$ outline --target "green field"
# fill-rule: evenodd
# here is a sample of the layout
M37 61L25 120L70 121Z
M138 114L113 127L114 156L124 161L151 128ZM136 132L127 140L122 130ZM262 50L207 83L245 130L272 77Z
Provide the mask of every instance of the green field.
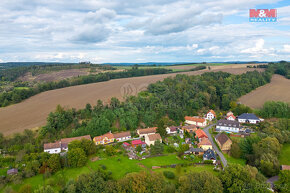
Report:
M187 163L191 163L193 161L179 159L174 153L169 155L149 158L142 160L131 160L126 157L121 155L110 157L103 155L100 158L100 160L94 161L89 160L86 166L79 168L67 168L60 171L54 174L50 177L48 179L44 179L42 174L29 178L24 179L21 184L11 184L12 188L17 191L22 185L26 184L30 184L32 187L34 189L41 185L45 184L49 184L57 190L62 186L62 181L64 184L71 179L76 179L79 175L87 173L97 170L102 168L102 165L106 167L106 171L112 172L112 177L117 180L123 177L129 173L139 172L143 170L151 170L152 166L159 166L166 165ZM213 165L207 165L203 166L192 166L182 167L180 175L181 175L190 171L194 171L198 172L203 171L208 171L213 172ZM161 168L152 171L158 171L162 172L165 170L176 170L173 168ZM196 163L201 160L200 158L195 158ZM3 188L2 190L0 192L3 192Z
M228 164L239 164L245 166L246 164L246 160L239 158L234 158L229 155L225 153L223 153L223 154L228 162Z
M290 144L284 144L281 151L279 158L279 161L281 165L290 165Z

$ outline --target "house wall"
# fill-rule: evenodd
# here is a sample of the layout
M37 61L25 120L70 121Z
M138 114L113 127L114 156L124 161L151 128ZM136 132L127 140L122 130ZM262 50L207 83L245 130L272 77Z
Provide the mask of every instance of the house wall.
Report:
M234 121L235 119L231 116L227 118L227 120L231 120Z
M232 142L229 140L221 147L219 148L223 151L229 151L231 148Z
M143 134L139 134L140 138L144 137L144 138L148 135L155 134L155 132L151 133Z
M249 123L254 124L261 122L258 120L249 119ZM246 119L239 119L237 120L241 123L246 123Z
M61 152L61 148L55 148L51 149L45 149L44 152L46 152L50 154L57 154Z
M210 120L210 122L213 118L214 120L214 114L212 114L211 112L206 115L206 119Z
M127 137L116 138L116 140L122 142L122 141L126 141L131 139L131 136L125 136Z
M235 132L238 133L239 132L239 128L231 127L221 126L217 125L216 127L216 131L222 132L223 131Z
M199 147L205 150L205 151L209 149L212 149L212 145L199 145Z

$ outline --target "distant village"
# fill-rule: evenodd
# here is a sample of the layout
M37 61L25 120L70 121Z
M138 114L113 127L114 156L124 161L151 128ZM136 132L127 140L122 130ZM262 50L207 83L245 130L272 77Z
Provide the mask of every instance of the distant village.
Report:
M248 137L253 131L243 124L256 124L264 120L259 118L255 114L249 113L244 113L236 117L232 112L228 112L222 119L217 120L216 114L212 109L202 117L196 116L185 116L185 122L178 126L168 126L166 129L167 137L162 139L161 135L157 131L157 127L145 128L137 129L134 136L131 134L134 132L127 131L116 133L109 132L103 135L94 137L93 142L97 145L111 145L117 143L122 143L122 146L127 152L129 159L146 159L148 156L148 149L156 144L156 142L163 143L167 145L171 145L176 148L184 144L188 144L189 149L184 152L185 155L189 154L202 156L203 160L211 160L214 165L217 161L217 151L221 150L224 153L229 152L231 148L232 142L228 135L238 137ZM48 143L44 144L44 152L47 152L51 154L65 153L68 149L68 144L75 140L80 140L84 139L91 140L91 136L87 135L78 137L62 139L53 143ZM209 135L211 134L203 129L211 125L215 125L214 132L219 133L214 137L215 143ZM179 143L173 142L169 139L173 136L180 139ZM141 149L140 154L136 150L137 148ZM218 144L218 148L216 148L214 143Z

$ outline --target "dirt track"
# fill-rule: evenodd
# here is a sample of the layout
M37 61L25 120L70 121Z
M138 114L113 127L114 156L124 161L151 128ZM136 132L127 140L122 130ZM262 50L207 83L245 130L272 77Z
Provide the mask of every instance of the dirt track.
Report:
M128 78L112 80L105 82L96 83L71 87L44 92L34 96L20 103L3 108L0 108L0 130L4 135L8 135L28 129L33 129L45 125L48 114L55 110L56 106L59 104L66 107L83 108L87 103L96 104L98 99L108 102L111 97L115 97L122 99L122 94L136 94L139 90L143 90L149 84L163 79L170 76L174 76L178 74L198 75L204 72L208 72L208 70L198 71L179 73L159 75L140 77ZM223 71L235 74L243 73L247 71L251 71L256 70L243 67L241 68L232 68L225 65ZM217 69L212 68L212 71L220 71L221 67L220 65Z
M241 103L246 105L252 108L261 108L266 101L279 101L290 102L290 80L285 78L285 77L278 75L273 75L271 82L268 84L258 88L255 90L251 92L246 95L242 96L239 100Z

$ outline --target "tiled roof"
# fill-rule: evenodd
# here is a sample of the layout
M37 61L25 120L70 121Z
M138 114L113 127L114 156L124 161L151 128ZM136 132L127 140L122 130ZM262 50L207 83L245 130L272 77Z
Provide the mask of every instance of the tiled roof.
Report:
M193 130L197 129L197 126L195 125L185 125L187 126L182 126L182 129L192 130L193 128Z
M107 133L101 136L94 137L94 141L101 141L106 137L109 139L114 139L114 135L110 132Z
M240 127L240 123L237 121L235 121L222 119L220 120L218 120L217 125L220 126L232 127L239 128Z
M191 121L200 122L202 123L206 121L204 118L196 117L185 116L185 120Z
M178 131L176 130L180 127L174 126L170 126L169 128L171 132L173 132Z
M255 120L259 120L259 119L255 114L251 113L245 113L241 114L239 117L238 115L238 119L245 119L250 120L248 119Z
M205 138L203 137L207 138L208 138L208 137L205 132L201 129L197 129L195 132L197 137L200 138Z
M149 141L153 141L160 140L162 139L159 133L154 134L148 135L148 137Z
M206 160L211 160L212 159L216 160L216 157L214 151L211 149L209 149L205 151L203 157L204 158L208 159Z
M188 150L191 152L203 152L205 151L201 148L194 148L192 147Z
M122 132L113 134L115 138L119 138L131 136L131 135L130 131L124 131L126 132Z
M140 129L136 130L140 133L138 134L142 134L155 133L157 128L158 127L151 127L153 128Z
M215 138L218 142L219 140L219 142L221 145L225 144L228 140L230 140L228 136L227 135L223 133L219 133Z
M62 142L58 141L54 143L48 143L44 144L44 150L50 149L61 148L61 143Z
M202 138L200 143L197 144L199 145L212 145L209 139L207 138Z
M211 109L207 114L211 112L213 114L216 118L216 116L215 112Z
M144 142L139 139L140 140L136 140L132 141L132 145L138 145L145 144L145 142Z
M232 117L235 121L236 117L232 114L229 115L225 118L229 119L227 118Z
M126 142L124 142L123 145L128 146L130 146L130 144Z

